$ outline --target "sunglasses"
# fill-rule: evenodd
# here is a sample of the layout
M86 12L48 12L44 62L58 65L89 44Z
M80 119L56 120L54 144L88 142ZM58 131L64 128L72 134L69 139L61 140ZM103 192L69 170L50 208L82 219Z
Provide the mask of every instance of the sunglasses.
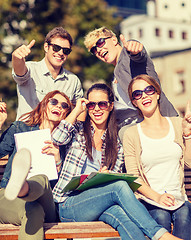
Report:
M90 51L94 56L97 52L97 47L101 48L102 47L105 45L106 41L105 40L109 38L110 38L112 37L108 37L104 38L101 38L97 41L95 46L93 46L90 50Z
M88 110L92 110L95 109L96 105L98 105L98 107L102 110L106 110L108 107L108 103L110 102L106 101L101 101L99 102L90 102L87 104L86 105L86 106Z
M150 85L151 86L147 86L144 90L135 90L132 94L133 101L135 99L136 100L140 100L138 99L142 98L143 92L148 95L153 95L156 91L155 87L154 87Z
M60 102L56 99L54 98L50 98L52 99L49 99L50 104L54 106L55 106ZM66 102L62 102L60 103L63 110L64 109L68 109L69 107L69 106Z
M72 49L70 48L64 48L56 44L48 43L48 45L52 46L54 52L59 52L62 48L63 54L68 55L71 53Z

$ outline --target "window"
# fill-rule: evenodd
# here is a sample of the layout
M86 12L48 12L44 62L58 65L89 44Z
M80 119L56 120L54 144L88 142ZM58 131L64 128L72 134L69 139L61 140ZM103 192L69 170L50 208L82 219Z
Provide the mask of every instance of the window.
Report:
M169 38L174 38L174 31L173 30L169 30Z
M143 36L143 29L139 29L139 38L142 38Z
M175 77L174 76L173 87L174 91L176 95L179 95L185 93L186 89L185 82L185 73L182 69L181 71L177 71Z
M185 40L187 39L187 32L182 32L182 39Z
M159 28L155 28L155 34L158 38L159 37L161 33L160 34L160 29Z
M185 115L185 109L181 108L179 109L178 110L178 111L180 115L180 117L184 117Z
M185 3L183 1L181 5L183 7L185 7Z

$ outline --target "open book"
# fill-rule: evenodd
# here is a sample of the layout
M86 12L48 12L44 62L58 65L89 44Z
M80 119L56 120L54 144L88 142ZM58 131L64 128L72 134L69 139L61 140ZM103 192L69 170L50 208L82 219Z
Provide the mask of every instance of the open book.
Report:
M45 174L48 178L50 180L57 179L58 177L55 161L54 156L45 154L42 153L42 149L45 145L44 141L48 140L52 140L51 139L50 129L43 129L41 130L37 130L26 132L18 133L14 134L14 135L17 151L22 148L27 148L31 153L32 160L31 164L31 168L28 175L27 179L35 175L41 174Z
M146 196L141 196L140 198L146 202L150 204L158 207L164 209L171 210L175 210L182 206L184 204L185 200L184 196L182 199L176 199L175 201L175 205L171 206L167 207L169 206L162 205L156 202L155 201L145 197Z
M66 192L74 190L77 190L82 191L99 185L104 183L108 183L112 181L119 180L124 180L129 184L130 188L134 191L136 191L141 185L135 182L135 180L138 178L131 175L123 173L107 173L93 172L89 175L74 176L71 180L65 187L62 191L62 192Z

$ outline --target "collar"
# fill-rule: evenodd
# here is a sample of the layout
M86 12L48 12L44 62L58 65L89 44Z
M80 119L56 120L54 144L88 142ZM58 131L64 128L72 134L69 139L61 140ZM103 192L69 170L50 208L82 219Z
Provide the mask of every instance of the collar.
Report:
M104 141L106 137L107 130L107 128L101 138L102 141ZM91 129L92 137L94 135L95 131L95 130L92 124L91 125Z
M39 62L41 66L43 76L44 75L51 75L51 74L46 64L45 59L44 57L40 62ZM65 68L64 69L62 65L60 71L60 72L56 79L60 79L61 78L65 80L66 80L70 79L68 77L68 72Z

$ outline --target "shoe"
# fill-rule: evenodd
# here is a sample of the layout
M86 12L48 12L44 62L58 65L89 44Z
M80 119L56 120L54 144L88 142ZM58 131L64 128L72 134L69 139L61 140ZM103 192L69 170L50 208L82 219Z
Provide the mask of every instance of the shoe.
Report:
M30 169L31 165L31 154L29 150L25 148L21 148L23 149L18 150L13 159L12 166L12 170L10 178L8 183L5 189L4 196L9 200L15 200L18 195L26 179Z

